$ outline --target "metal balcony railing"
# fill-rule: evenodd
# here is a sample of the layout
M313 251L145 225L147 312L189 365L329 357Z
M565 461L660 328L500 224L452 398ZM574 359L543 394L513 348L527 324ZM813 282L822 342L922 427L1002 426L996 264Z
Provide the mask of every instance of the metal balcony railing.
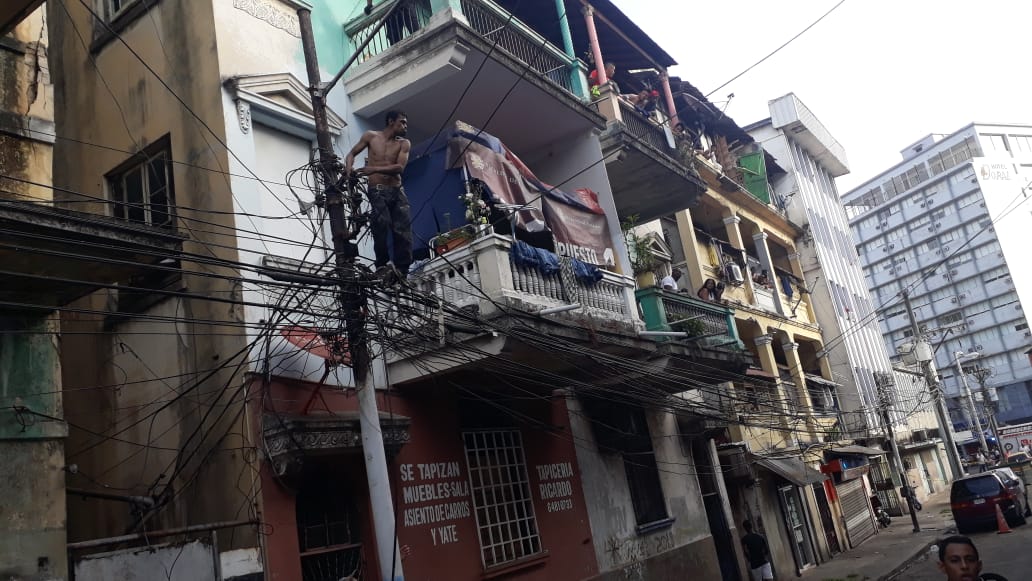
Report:
M665 131L659 126L642 115L630 104L621 99L620 104L622 121L631 135L650 145L658 151L674 157L678 155L676 150L670 148Z
M501 7L490 0L460 0L460 8L466 22L462 23L492 45L493 49L503 52L523 63L540 76L580 99L586 99L587 95L578 94L583 90L574 84L574 75L580 73L581 64ZM383 29L376 31L376 25L383 16L388 3L381 9L351 22L345 28L353 50L357 50L372 34L372 39L357 60L357 65L384 52L426 26L434 13L429 0L406 0L387 21Z
M635 294L642 309L647 329L655 331L664 331L694 329L689 333L701 337L704 345L717 346L733 349L739 348L741 344L734 321L733 310L722 305L705 301L687 294L670 292L654 288L639 289ZM699 321L697 326L679 321Z
M522 62L544 77L572 94L578 93L573 86L571 73L572 67L571 59L567 55L495 3L485 0L461 0L461 8L468 21L471 28L482 37Z

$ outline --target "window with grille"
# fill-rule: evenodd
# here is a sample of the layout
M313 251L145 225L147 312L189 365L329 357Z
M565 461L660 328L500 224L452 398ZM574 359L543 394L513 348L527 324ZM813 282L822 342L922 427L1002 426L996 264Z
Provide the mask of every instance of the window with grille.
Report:
M352 501L356 496L350 493L347 479L325 467L320 467L307 474L297 494L295 508L302 577L302 581L336 581L347 578L362 578L362 550L358 512Z
M169 229L174 229L174 201L169 140L165 138L132 158L107 175L113 216L131 222Z
M495 567L540 553L542 548L535 516L521 436L519 430L478 430L464 432L463 437L480 544L482 563L485 568Z

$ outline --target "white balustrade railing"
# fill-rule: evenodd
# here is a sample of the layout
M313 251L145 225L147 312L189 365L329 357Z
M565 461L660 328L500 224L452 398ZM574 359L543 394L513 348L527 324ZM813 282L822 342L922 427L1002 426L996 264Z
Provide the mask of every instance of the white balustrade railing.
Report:
M522 302L524 308L537 306L542 309L575 303L581 304L580 311L594 316L631 322L637 319L628 301L635 284L632 278L605 271L602 279L592 285L573 276L572 272L544 275L538 269L514 264L510 255L511 240L498 235L488 235L426 263L420 271L412 274L410 280L418 290L434 294L448 304L460 307L478 305L483 315L498 310L497 304L512 299Z

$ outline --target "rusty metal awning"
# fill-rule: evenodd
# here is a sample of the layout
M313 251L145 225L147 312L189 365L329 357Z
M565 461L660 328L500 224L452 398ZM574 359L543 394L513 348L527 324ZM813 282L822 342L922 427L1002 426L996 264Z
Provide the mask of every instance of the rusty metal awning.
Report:
M827 476L805 464L800 458L774 458L758 456L753 456L754 463L798 486L806 486L826 480Z

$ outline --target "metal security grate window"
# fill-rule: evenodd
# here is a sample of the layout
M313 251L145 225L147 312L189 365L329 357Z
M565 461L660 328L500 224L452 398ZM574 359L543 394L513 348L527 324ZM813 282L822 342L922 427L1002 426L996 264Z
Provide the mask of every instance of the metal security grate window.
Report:
M536 521L520 432L513 430L484 430L464 432L463 436L481 551L482 562L485 568L490 568L540 553L542 549Z

